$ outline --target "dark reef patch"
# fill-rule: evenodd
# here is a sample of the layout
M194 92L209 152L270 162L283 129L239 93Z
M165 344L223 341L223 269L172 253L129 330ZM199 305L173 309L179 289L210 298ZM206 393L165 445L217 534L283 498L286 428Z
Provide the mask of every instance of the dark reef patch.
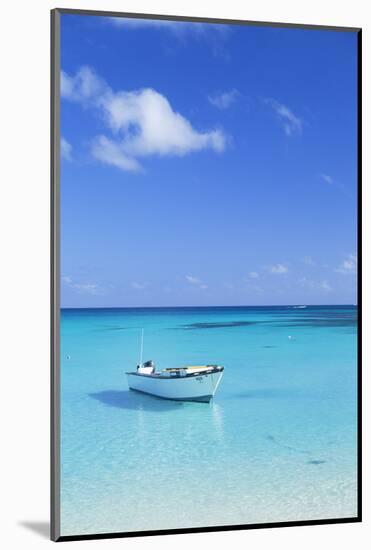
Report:
M186 325L182 325L178 328L194 330L201 329L208 329L229 328L233 328L237 327L255 325L259 323L258 321L226 321L222 322L207 322L193 323Z
M251 320L247 321L243 320L227 321L214 322L212 321L199 322L176 326L176 330L186 330L219 329L245 327L264 324L279 328L293 328L297 327L308 328L344 328L353 329L357 327L357 315L353 313L341 312L323 312L315 313L306 311L305 313L295 314L291 313L285 317L281 314L279 318L268 320ZM276 346L261 346L267 348Z
M298 327L321 328L340 328L357 327L357 319L353 317L333 318L335 317L321 318L311 318L303 318L299 319L295 318L288 319L275 324L275 326L284 327Z

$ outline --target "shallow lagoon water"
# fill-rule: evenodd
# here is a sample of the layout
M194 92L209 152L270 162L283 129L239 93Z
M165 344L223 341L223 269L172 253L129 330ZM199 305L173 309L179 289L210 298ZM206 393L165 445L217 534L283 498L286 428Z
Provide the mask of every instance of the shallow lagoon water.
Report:
M357 423L357 308L352 306L292 308L288 307L266 307L99 309L63 310L61 317L61 529L62 535L148 530L352 517L357 514ZM144 327L144 359L153 359L159 369L187 364L217 363L225 366L224 376L214 400L209 404L171 402L129 391L124 371L134 369L138 361L140 329Z

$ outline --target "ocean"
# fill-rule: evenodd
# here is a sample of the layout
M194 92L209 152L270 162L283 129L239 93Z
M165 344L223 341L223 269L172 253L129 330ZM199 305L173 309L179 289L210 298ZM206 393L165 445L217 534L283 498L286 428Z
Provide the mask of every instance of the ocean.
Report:
M353 306L310 306L303 308L283 307L244 307L65 309L61 313L61 535L74 535L340 518L357 516L357 308ZM144 332L144 360L153 359L158 369L189 364L219 364L225 367L223 379L211 404L168 401L128 390L125 372L135 369L139 359L141 328Z

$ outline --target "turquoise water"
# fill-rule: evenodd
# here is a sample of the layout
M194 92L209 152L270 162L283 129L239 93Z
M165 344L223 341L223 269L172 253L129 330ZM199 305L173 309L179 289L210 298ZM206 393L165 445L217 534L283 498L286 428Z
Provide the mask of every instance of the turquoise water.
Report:
M350 306L300 308L285 307L107 309L63 310L61 317L61 535L148 530L352 517L357 514L356 467L357 308ZM144 327L144 359L154 359L158 368L192 364L215 363L226 366L215 400L209 404L171 402L129 391L124 372L135 368L138 361L140 329Z

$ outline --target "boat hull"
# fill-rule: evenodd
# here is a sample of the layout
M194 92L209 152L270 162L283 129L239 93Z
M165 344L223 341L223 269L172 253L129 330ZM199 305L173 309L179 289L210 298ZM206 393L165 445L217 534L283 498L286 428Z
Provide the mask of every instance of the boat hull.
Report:
M135 373L127 373L128 385L130 389L165 399L171 400L184 401L209 402L214 395L224 372L220 371L218 372L182 377L143 375Z

